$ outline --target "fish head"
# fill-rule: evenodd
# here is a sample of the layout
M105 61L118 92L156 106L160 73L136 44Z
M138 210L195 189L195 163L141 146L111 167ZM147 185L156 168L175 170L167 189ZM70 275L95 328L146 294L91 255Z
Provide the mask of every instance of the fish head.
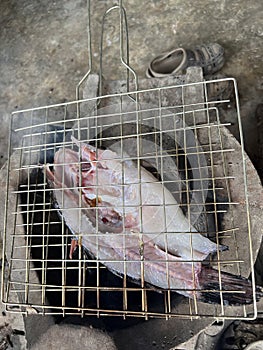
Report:
M81 150L80 154L81 168L82 173L91 174L97 169L109 169L116 168L116 164L119 164L116 161L117 156L115 152L109 150L105 150L93 147L92 145L79 141L72 136L72 140L74 143Z
M47 164L45 167L46 171L46 175L50 186L54 189L54 198L58 203L63 215L67 218L70 207L74 208L81 205L81 214L85 216L96 228L97 224L100 232L121 232L123 229L123 218L120 212L114 207L114 203L118 203L121 191L117 187L112 186L113 174L112 170L108 168L108 160L113 160L115 153L107 150L96 149L92 146L78 141L73 138L73 142L78 146L78 150L74 150L69 148L60 148L56 153L54 157L54 162L52 166ZM79 215L76 210L72 210L76 215L75 219L69 219L72 228L72 221L78 222Z

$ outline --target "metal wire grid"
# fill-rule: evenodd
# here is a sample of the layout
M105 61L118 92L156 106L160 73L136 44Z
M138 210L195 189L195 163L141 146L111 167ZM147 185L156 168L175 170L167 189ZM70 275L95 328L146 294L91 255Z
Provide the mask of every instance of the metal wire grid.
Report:
M10 151L8 174L4 252L10 250L10 259L2 290L3 300L9 311L29 312L31 306L40 314L72 314L105 316L114 315L125 317L174 317L197 318L203 316L222 318L248 318L248 306L230 308L223 305L223 288L213 291L220 296L220 305L207 305L198 301L195 296L191 299L182 298L167 288L150 288L144 280L145 262L142 255L140 280L135 284L131 283L128 275L116 277L103 265L107 262L85 255L80 248L74 260L68 259L72 234L57 214L57 209L54 205L54 192L49 187L43 165L53 161L54 153L61 147L72 148L72 142L68 136L73 134L98 147L112 145L115 141L120 144L120 159L132 159L137 165L146 160L151 160L152 172L160 174L159 182L173 191L190 223L192 213L196 213L194 208L204 208L195 225L218 244L221 240L230 247L229 252L217 253L210 263L218 269L220 286L221 270L227 270L239 275L251 268L253 287L255 291L253 269L244 154L235 80L228 79L235 87L236 114L240 133L241 145L229 145L226 129L231 123L221 123L219 117L219 107L228 104L229 100L186 103L184 93L187 88L201 87L206 95L207 87L216 81L190 84L133 92L136 101L142 101L148 94L156 96L156 105L146 106L139 103L129 104L128 112L125 106L130 93L126 93L30 109L13 113L11 120ZM109 99L115 100L117 108L114 112L102 109L87 113L87 109ZM181 96L181 102L174 105L164 106L166 92ZM173 159L174 169L181 168L180 177L176 171L171 176L170 169L164 164L169 157ZM124 144L131 145L133 140L135 145L135 155L124 154ZM150 138L156 146L152 152L143 147L142 141ZM232 199L236 182L241 195L242 203ZM237 175L230 166L234 159L242 164ZM240 256L240 238L247 247L247 256ZM190 131L195 144L186 142ZM202 175L198 178L190 177L194 170ZM188 160L194 156L198 160L195 165ZM81 216L81 206L72 208ZM194 191L198 193L197 200L191 201ZM202 166L209 170L203 178ZM205 167L200 162L203 156L206 161ZM209 222L212 218L213 224L209 230ZM97 225L95 235L100 237ZM149 125L154 125L154 130L148 129ZM166 274L169 281L169 266ZM256 314L256 300L253 305ZM199 183L196 191L194 183ZM117 261L125 265L127 261ZM148 126L143 130L142 125Z

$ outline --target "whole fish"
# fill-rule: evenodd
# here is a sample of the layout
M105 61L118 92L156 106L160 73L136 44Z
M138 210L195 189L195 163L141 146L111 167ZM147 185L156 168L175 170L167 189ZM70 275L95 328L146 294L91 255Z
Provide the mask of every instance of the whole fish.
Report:
M211 302L221 302L218 290L221 283L223 289L230 292L224 294L224 302L233 304L250 303L253 299L253 292L250 281L244 278L221 272L220 284L218 271L201 263L207 256L225 248L212 242L207 238L198 233L185 216L172 194L167 190L165 186L143 167L137 167L128 157L120 156L108 149L102 150L79 141L72 137L73 142L81 149L77 151L67 148L61 148L55 153L53 171L47 164L46 173L48 180L54 191L54 195L66 224L76 237L81 237L83 247L89 251L94 257L116 274L127 275L131 278L160 288L174 290L183 295ZM233 295L232 290L241 290L237 295ZM216 292L206 293L201 290L212 290Z

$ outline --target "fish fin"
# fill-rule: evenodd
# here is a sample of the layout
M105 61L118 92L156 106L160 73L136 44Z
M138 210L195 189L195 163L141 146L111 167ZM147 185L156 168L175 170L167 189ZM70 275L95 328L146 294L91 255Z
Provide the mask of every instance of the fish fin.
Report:
M78 140L72 135L71 134L71 139L74 144L79 147L81 147L81 142Z
M227 251L229 250L229 246L225 245L215 245L214 249L207 254L207 258L209 255L214 256L216 255L218 251L223 252L223 251Z
M229 246L225 245L219 245L219 250L222 251L228 251L229 250Z
M71 260L73 259L73 255L78 246L78 240L74 238L71 240L71 243L69 255L69 259Z
M82 147L83 149L83 147L87 148L91 151L94 152L96 151L96 147L93 146L84 142L85 141L80 141L77 139L72 135L71 134L71 139L74 144L80 148Z
M201 297L199 299L205 302L212 303L221 304L221 297L223 300L223 305L240 305L249 304L253 303L254 299L254 293L251 281L245 277L239 276L234 275L230 273L222 272L220 274L220 280L219 278L219 271L204 265L203 264L201 272L199 275L199 281L201 290L200 293ZM262 287L256 286L255 296L258 301L263 295L263 291ZM221 282L222 293L221 295L220 289L220 285L219 279Z
M52 184L55 180L54 174L53 172L50 168L50 164L47 164L43 165L43 172L47 173L46 174L46 176L49 182L50 181Z

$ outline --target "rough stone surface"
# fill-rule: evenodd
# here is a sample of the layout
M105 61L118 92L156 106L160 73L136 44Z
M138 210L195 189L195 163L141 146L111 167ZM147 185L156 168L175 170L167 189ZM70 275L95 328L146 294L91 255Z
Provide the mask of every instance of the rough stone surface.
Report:
M41 336L37 343L29 347L30 350L44 350L48 349L79 350L85 349L94 350L116 350L116 347L113 342L110 336L103 332L96 329L91 328L78 325L69 325L54 325L49 328L48 331Z
M61 0L44 2L29 0L3 0L0 5L1 13L1 22L0 45L1 49L0 68L1 79L0 100L0 116L1 120L0 141L1 165L7 157L7 138L9 115L14 110L71 100L75 99L75 87L88 69L87 11L86 0L67 1ZM140 78L144 77L146 68L151 59L162 52L175 47L193 47L201 43L218 42L225 47L226 63L221 72L236 78L239 86L241 102L241 114L244 125L246 149L253 161L257 153L255 109L262 100L263 79L261 59L263 43L263 29L260 13L263 5L260 0L249 2L242 0L193 2L190 7L187 2L180 0L171 0L163 2L147 0L122 1L126 8L129 26L130 62ZM122 78L126 71L124 67L120 67L119 50L119 36L118 15L116 11L106 17L103 52L103 73L106 79ZM93 72L99 72L99 45L102 15L107 8L116 2L111 0L91 1L92 43Z

